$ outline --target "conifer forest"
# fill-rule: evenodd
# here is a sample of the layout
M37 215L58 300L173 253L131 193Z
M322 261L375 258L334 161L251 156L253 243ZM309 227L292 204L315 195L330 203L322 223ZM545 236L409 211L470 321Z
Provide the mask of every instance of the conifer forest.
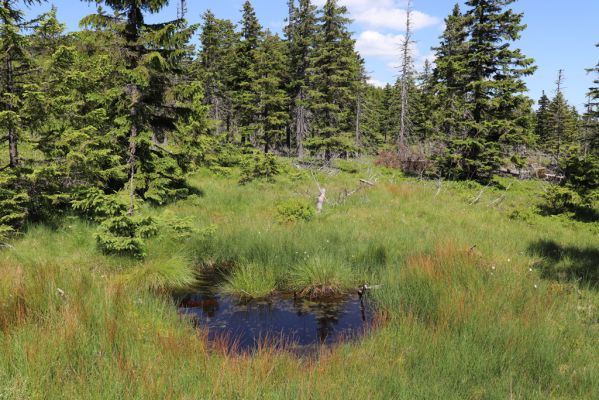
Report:
M517 0L464 0L448 8L430 56L420 63L415 53L419 0L402 1L403 34L396 49L394 82L375 84L356 43L349 6L358 0L268 0L287 15L279 30L259 19L251 0L234 2L239 20L224 19L209 9L188 22L188 0L72 0L72 6L93 9L74 30L59 18L59 9L46 0L0 0L0 399L599 399L599 61L582 71L590 77L583 106L567 98L568 70L558 69L539 98L533 98L527 84L541 66L518 45L527 34L526 15L516 11ZM599 39L585 51L599 60ZM177 8L177 19L162 18L167 10Z

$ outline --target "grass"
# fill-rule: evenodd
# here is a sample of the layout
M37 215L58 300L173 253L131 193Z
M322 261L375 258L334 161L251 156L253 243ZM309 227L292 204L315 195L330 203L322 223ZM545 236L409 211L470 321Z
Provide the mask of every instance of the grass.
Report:
M331 257L324 256L307 257L306 261L295 268L290 275L290 284L292 288L302 296L313 298L318 298L336 296L341 294L353 285L357 286L357 282L352 270L346 264Z
M599 399L599 299L596 254L599 244L597 224L536 215L532 208L544 191L544 184L534 181L501 180L507 190L464 183L420 182L365 162L343 163L343 171L323 171L315 176L329 196L323 212L309 221L281 222L276 205L294 199L313 201L318 193L311 175L301 170L279 177L274 185L257 181L239 187L236 173L224 178L201 170L189 182L206 193L162 208L142 207L142 214L170 221L184 220L198 231L215 224L215 231L184 235L169 231L148 241L148 255L144 261L105 256L97 250L93 235L94 226L68 217L58 227L33 226L0 252L0 399L195 399L334 399L338 398L399 399ZM187 284L198 267L233 265L228 285L233 292L264 296L273 290L302 289L309 295L325 288L339 292L363 283L384 285L372 293L385 322L358 343L347 343L323 352L318 359L303 360L264 346L256 355L233 356L225 349L209 352L205 334L179 315L167 291ZM351 190L375 174L377 185L363 190L334 206L346 188Z
M274 292L277 286L277 277L273 269L264 267L257 264L249 263L251 264L243 264L235 269L226 279L226 283L223 286L223 292L246 298L266 298Z
M132 271L128 274L123 274L123 281L131 284L133 287L155 291L164 292L187 289L196 283L196 271L186 258L180 255L175 255L165 259L152 259Z

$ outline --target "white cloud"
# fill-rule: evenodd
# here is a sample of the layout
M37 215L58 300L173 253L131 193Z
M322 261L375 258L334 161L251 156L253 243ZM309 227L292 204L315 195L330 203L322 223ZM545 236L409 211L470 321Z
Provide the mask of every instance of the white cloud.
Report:
M354 15L355 22L363 23L366 25L374 27L391 29L401 31L405 31L406 27L406 10L395 8L390 9L378 8L370 8ZM412 16L412 25L414 30L416 30L437 24L438 20L434 17L428 15L418 11L413 11Z
M406 25L406 0L339 0L338 3L347 7L349 12L349 17L354 20L359 32L354 37L356 41L356 49L367 61L376 59L383 60L382 64L374 62L371 66L375 69L372 72L380 79L370 78L369 83L381 87L385 85L387 80L394 81L389 75L397 75L400 64L400 48L404 37L401 33L405 31ZM414 9L412 13L412 28L416 30L432 26L443 26L443 20ZM420 71L426 59L433 60L432 54L422 54L415 44L411 44L411 51L416 69ZM322 7L326 0L314 0L315 5ZM389 79L380 80L382 76L389 76Z
M403 35L384 34L379 32L369 30L361 33L356 39L356 50L364 57L375 57L387 59L393 59L399 57L400 47L403 39Z
M387 34L375 31L368 30L359 34L356 40L356 50L364 57L372 57L387 60L389 68L397 68L398 61L401 53L400 49L404 39L404 35ZM415 43L410 43L410 49L412 58L417 61L422 57Z
M376 79L370 78L369 80L368 78L368 83L376 87L382 88L385 87L387 83L381 81Z
M358 23L374 28L382 28L400 31L405 31L406 25L406 10L402 5L404 2L396 0L340 0L338 4L345 5L348 9L352 18ZM414 10L412 14L412 21L413 29L416 30L430 26L437 25L440 21L439 19L419 11ZM320 6L324 5L326 0L316 0L315 3Z

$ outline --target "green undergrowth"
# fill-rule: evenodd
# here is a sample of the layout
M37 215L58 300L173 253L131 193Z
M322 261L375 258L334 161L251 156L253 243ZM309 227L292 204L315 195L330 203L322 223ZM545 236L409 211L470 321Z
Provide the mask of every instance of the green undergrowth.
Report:
M226 279L223 289L225 293L247 298L264 298L270 296L277 289L277 276L273 269L255 264L243 264L235 269Z
M598 240L596 223L540 215L535 208L546 190L543 182L502 179L489 187L471 183L419 181L363 161L342 161L337 168L324 167L313 173L282 160L285 173L239 185L241 173L233 167L226 176L202 170L189 178L198 194L164 207L141 206L138 215L156 220L159 233L145 240L145 258L106 255L98 248L94 234L98 225L68 216L55 227L32 225L0 251L0 399L122 399L211 399L332 399L336 398L409 399L599 399L599 343ZM177 314L170 292L194 285L199 269L225 269L224 291L243 297L266 297L278 290L292 290L307 297L332 296L365 284L381 286L370 292L379 314L374 329L362 340L323 350L317 359L302 359L266 346L253 355L233 356L224 345L207 346L205 333ZM315 180L328 191L323 211L308 218L281 218L281 204L290 205L288 215L303 215L303 205L314 205L319 192ZM360 179L376 182L374 186L361 185Z

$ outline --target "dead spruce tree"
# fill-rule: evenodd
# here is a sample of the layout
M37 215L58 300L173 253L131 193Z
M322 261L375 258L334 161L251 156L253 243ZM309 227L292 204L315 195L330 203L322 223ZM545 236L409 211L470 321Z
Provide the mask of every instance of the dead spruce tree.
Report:
M410 80L411 82L413 71L413 61L411 53L411 45L413 44L412 35L411 19L412 15L412 1L408 0L406 11L406 28L405 35L402 41L401 46L400 85L400 93L401 103L400 118L399 149L400 153L406 146L407 138L410 132L409 94Z

